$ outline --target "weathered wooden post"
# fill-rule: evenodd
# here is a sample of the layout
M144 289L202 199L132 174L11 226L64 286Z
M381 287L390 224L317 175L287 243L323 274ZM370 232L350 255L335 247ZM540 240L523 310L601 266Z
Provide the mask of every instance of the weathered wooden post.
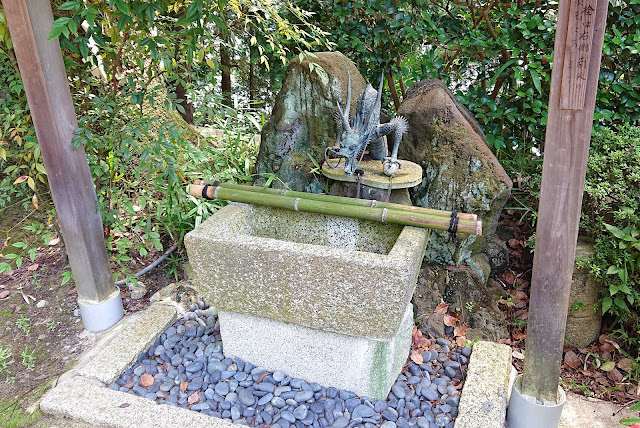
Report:
M542 179L531 290L524 370L522 382L522 394L556 403L572 273L573 269L586 168L593 118L608 4L608 0L560 0L559 8L543 166Z
M58 39L47 40L53 21L53 15L49 0L2 0L3 5L36 131L62 233L78 293L78 301L84 326L91 331L104 330L118 321L123 315L121 296L114 283L110 269L103 234L103 229L94 188L83 147L73 151L71 140L77 125L74 108Z

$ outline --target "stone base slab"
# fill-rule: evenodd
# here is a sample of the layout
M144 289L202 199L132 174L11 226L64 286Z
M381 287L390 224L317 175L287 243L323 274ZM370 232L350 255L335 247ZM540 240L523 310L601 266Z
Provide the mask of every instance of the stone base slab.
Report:
M222 311L219 314L220 326L225 355L241 358L272 371L281 370L292 376L325 386L349 390L373 400L385 399L401 371L409 353L411 342L413 322L413 313L412 304L407 304L401 323L394 336L390 340L380 341L326 332L272 320Z

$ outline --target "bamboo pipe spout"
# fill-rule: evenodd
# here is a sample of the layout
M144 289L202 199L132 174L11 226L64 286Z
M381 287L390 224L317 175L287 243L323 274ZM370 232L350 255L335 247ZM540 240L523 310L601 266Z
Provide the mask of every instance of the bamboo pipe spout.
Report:
M279 189L265 189L257 187L225 183L215 183L211 185L191 184L190 189L191 195L208 199L216 199L254 204L298 211L302 211L388 223L413 226L446 231L454 234L458 232L478 236L482 236L482 223L474 214L456 213L448 211L433 210L388 203L350 198L300 192L283 191Z

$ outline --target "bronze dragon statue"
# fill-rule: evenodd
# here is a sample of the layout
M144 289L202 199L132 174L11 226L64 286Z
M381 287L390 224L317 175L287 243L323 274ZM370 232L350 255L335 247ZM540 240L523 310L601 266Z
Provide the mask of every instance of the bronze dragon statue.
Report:
M349 112L351 101L351 89L350 74L348 74L347 97L344 112L338 101L337 103L336 122L338 139L335 146L325 148L325 161L330 168L337 168L344 157L345 161L344 171L348 174L352 174L357 170L367 148L372 159L382 161L384 173L388 176L394 176L402 165L397 158L398 148L403 135L408 129L408 124L405 118L401 116L397 116L388 123L380 124L381 99L383 84L383 77L381 77L379 89L376 91L369 83L357 101L356 116L349 118ZM394 144L390 157L388 153L388 148L386 136L394 132ZM332 165L329 158L338 158L338 162Z

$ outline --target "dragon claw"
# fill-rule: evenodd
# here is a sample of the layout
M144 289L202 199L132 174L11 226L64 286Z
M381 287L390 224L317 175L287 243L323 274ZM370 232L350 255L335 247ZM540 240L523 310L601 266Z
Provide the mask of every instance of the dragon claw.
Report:
M383 170L386 176L392 176L396 174L401 167L401 162L398 160L391 157L385 157L383 163Z

